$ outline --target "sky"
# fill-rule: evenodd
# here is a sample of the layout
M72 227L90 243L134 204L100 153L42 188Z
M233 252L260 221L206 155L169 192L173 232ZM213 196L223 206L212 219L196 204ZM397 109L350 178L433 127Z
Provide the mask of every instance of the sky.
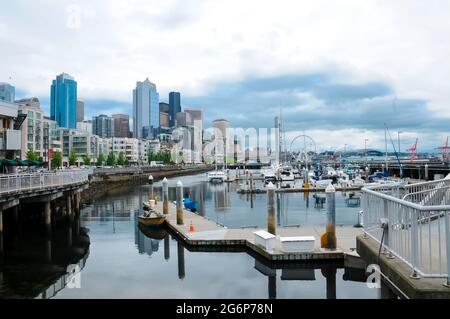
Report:
M18 97L38 96L47 113L51 82L59 73L68 72L78 81L78 96L86 101L86 118L97 114L132 113L132 91L137 82L148 78L157 85L161 101L167 101L170 90L182 93L182 106L204 108L206 127L216 118L227 118L233 127L273 127L273 117L281 114L289 140L303 133L312 137L320 149L364 149L365 139L369 148L384 148L384 129L386 124L393 139L401 138L401 149L405 150L419 137L418 151L428 151L441 144L450 133L450 91L448 84L450 69L450 1L382 0L343 0L337 1L315 0L276 1L198 0L71 0L18 0L3 2L0 14L0 82L9 82L15 85Z

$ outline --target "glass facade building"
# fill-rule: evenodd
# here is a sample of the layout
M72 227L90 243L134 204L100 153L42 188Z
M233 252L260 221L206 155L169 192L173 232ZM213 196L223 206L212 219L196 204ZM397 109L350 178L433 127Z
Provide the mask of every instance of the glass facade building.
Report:
M59 127L64 128L76 128L77 114L77 82L69 75L64 73L57 76L56 80L53 80L51 87L51 94L50 107L51 119L56 121Z
M14 103L15 99L15 87L7 83L0 83L0 100L5 101L10 103Z
M133 90L133 133L135 138L153 138L153 137L160 126L159 97L159 93L157 92L156 85L151 82L147 79L142 82L137 82L136 89Z
M176 114L180 112L181 112L181 96L179 92L170 92L169 95L169 118L170 126L173 127L176 125Z

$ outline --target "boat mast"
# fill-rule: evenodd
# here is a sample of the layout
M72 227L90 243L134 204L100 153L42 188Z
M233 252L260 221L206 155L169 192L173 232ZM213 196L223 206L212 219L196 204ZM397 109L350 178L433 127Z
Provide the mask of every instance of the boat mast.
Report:
M387 139L387 127L385 122L385 171L388 172L388 156Z

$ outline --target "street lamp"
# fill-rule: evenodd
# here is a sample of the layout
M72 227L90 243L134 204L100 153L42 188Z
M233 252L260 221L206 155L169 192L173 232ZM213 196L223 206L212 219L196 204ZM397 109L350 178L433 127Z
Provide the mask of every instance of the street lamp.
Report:
M365 139L365 165L366 167L367 159L367 145L368 139Z

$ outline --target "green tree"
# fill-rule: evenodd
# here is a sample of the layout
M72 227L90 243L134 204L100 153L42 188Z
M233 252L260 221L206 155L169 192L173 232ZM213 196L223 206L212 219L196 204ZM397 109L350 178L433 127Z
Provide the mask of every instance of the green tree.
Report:
M113 166L115 163L116 162L115 157L113 152L112 151L108 154L107 161L106 159L107 166Z
M102 166L105 161L105 158L102 152L98 157L97 160L97 165Z
M117 160L117 164L120 165L124 165L126 160L125 155L123 152L120 152Z
M26 159L29 161L33 161L38 159L39 155L31 149L27 151L26 155Z
M62 164L62 157L61 152L55 152L53 153L52 166L55 168L60 168Z
M76 165L77 159L77 155L76 151L72 149L69 156L69 166L73 166Z
M91 157L88 155L84 155L83 157L84 165L86 166L90 166L91 164Z

